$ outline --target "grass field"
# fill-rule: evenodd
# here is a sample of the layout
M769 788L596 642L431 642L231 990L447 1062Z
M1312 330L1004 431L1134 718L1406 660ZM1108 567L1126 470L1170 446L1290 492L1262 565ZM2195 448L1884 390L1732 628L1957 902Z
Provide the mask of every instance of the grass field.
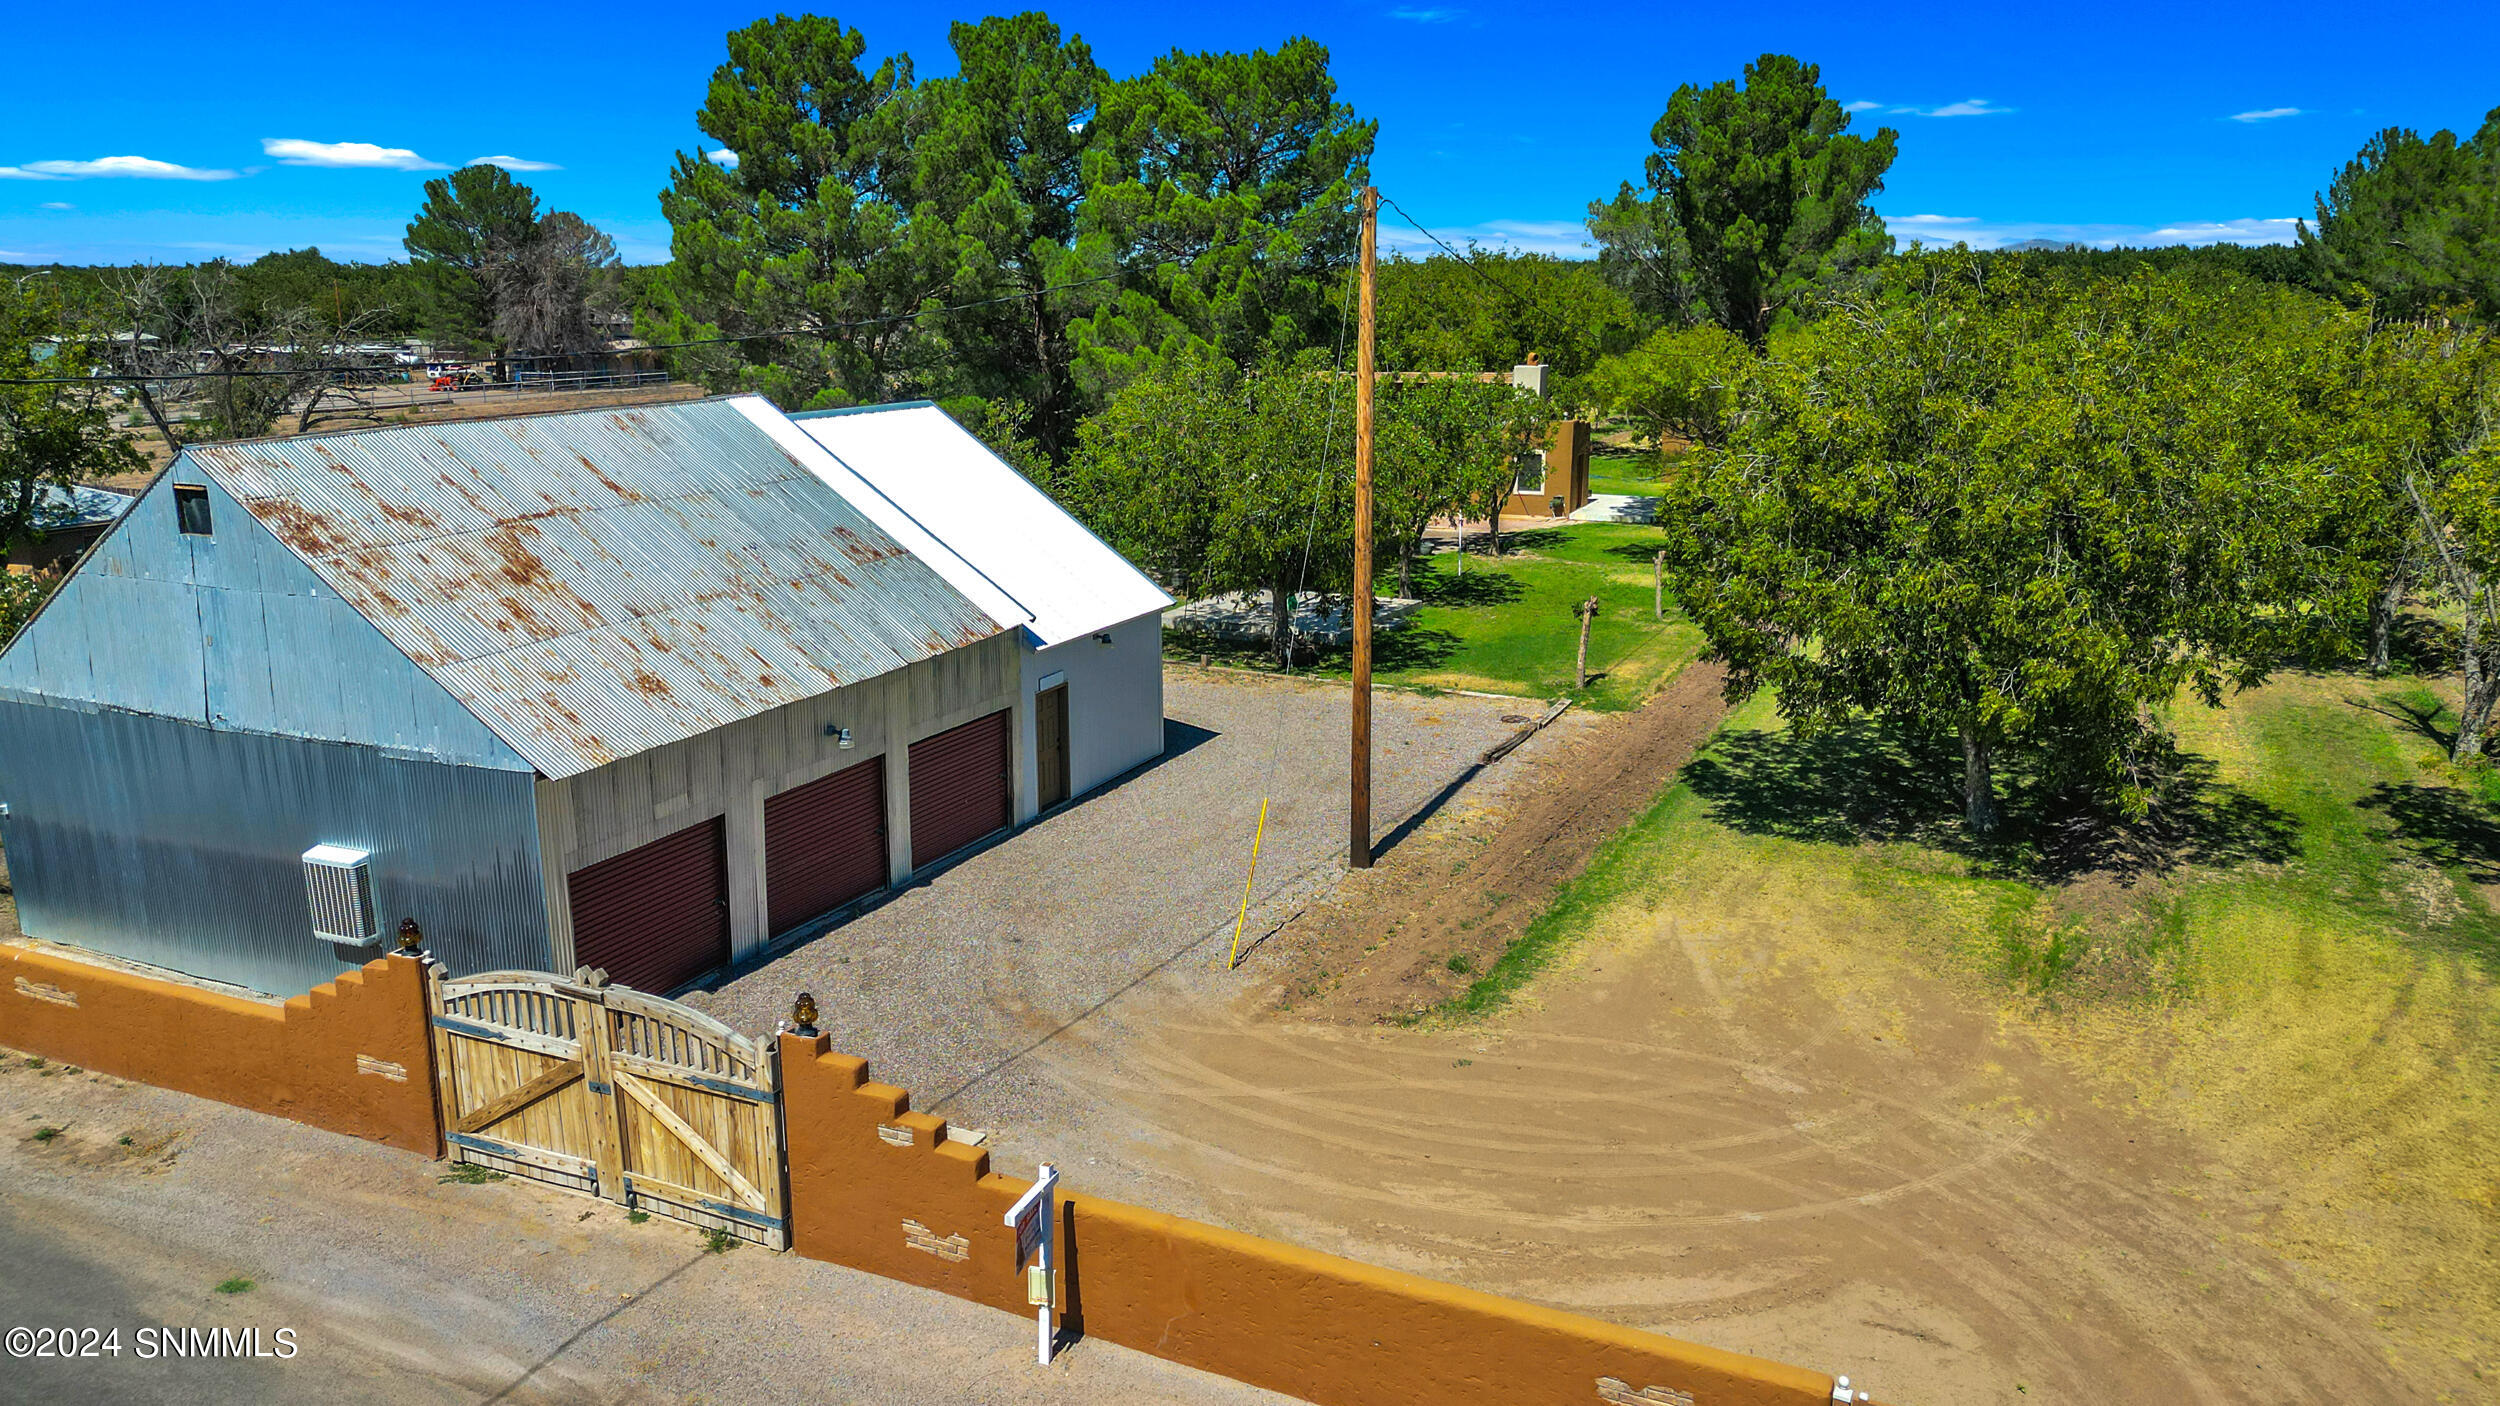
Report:
M2136 1107L2193 1136L2213 1161L2181 1176L2228 1176L2274 1203L2260 1236L2276 1250L2326 1275L2412 1347L2500 1371L2500 1297L2489 1274L2500 1238L2500 820L2441 756L2447 709L2423 681L2298 674L2210 710L2188 703L2175 710L2180 778L2157 827L2064 826L2017 811L2017 834L2002 845L1973 845L1955 818L1953 761L1941 748L1872 728L1806 742L1787 734L1763 700L1744 707L1644 817L1621 833L1448 1015L1491 1012L1586 937L1645 914L1698 911L1879 949L1965 985L2053 1049L2098 1099Z
M1377 638L1375 677L1384 682L1425 688L1464 689L1550 699L1572 694L1578 603L1594 594L1601 606L1591 630L1589 665L1594 678L1580 700L1602 711L1636 706L1699 652L1700 636L1669 599L1665 621L1653 620L1652 559L1657 530L1631 525L1592 524L1505 535L1506 552L1499 559L1468 551L1462 568L1456 553L1441 553L1418 563L1416 591L1426 605L1404 625ZM1195 658L1206 652L1227 663L1265 668L1259 647L1215 647L1175 636L1166 643L1172 658ZM1308 671L1341 677L1348 669L1344 651L1331 651ZM1394 589L1394 572L1383 571L1382 590Z
M1655 496L1661 492L1668 461L1655 452L1642 451L1599 450L1591 454L1590 485L1592 493Z

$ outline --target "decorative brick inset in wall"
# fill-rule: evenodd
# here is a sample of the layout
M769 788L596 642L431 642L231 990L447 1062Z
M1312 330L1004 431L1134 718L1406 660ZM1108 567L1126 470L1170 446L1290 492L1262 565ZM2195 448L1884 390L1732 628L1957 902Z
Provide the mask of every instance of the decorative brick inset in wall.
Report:
M907 1247L951 1261L962 1262L969 1258L969 1241L961 1234L939 1237L929 1227L914 1220L907 1219L902 1223Z
M1003 1224L1004 1214L1028 1183L991 1173L987 1151L946 1138L946 1120L910 1111L906 1090L868 1080L866 1061L830 1053L830 1040L783 1036L783 1078L793 1251L1026 1314L1023 1282L1015 1270L1013 1232Z
M1692 1394L1658 1386L1648 1386L1635 1391L1627 1382L1611 1377L1600 1377L1596 1382L1598 1398L1610 1406L1695 1406Z

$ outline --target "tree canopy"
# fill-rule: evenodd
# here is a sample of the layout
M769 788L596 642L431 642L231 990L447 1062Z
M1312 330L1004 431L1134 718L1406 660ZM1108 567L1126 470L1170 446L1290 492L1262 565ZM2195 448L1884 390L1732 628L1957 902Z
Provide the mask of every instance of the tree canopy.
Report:
M1314 353L1242 369L1209 349L1172 358L1122 388L1103 411L1086 421L1066 479L1064 499L1106 540L1180 596L1238 591L1269 591L1273 650L1280 665L1290 658L1290 600L1301 590L1343 588L1350 563L1353 388Z
M1767 340L1774 320L1809 290L1875 262L1890 251L1892 242L1868 203L1894 158L1898 133L1884 127L1868 138L1849 133L1850 116L1822 87L1818 67L1785 55L1767 53L1746 67L1743 80L1677 87L1651 133L1656 150L1646 161L1646 191L1625 182L1612 201L1592 204L1588 223L1606 268L1647 311L1671 321L1715 321L1759 349Z
M406 228L403 244L418 282L426 325L438 343L492 351L501 380L504 360L514 351L537 358L603 349L607 333L600 316L618 309L618 260L611 240L578 215L560 211L541 214L536 194L496 165L472 165L426 183L424 203Z
M2315 397L2296 390L2319 376L2319 346L2336 332L2330 308L2285 290L2229 296L2168 276L2072 282L1958 253L1898 261L1890 278L1898 298L1851 305L1809 327L1742 379L1727 449L1705 457L1672 485L1664 509L1670 577L1741 697L1770 686L1784 715L1807 729L1872 712L1959 737L1965 814L1977 830L1997 824L1997 760L2011 748L2036 758L2050 781L2142 807L2151 793L2139 767L2146 715L2189 687L2208 701L2261 679L2291 639L2323 618L2342 581L2315 550L2326 449Z
M41 536L38 512L49 489L138 470L144 465L117 422L119 408L108 392L96 385L0 384L0 549ZM31 381L89 374L105 368L108 350L95 335L64 314L62 295L40 278L0 279L0 379ZM33 603L22 590L0 591L0 641L13 632Z
M1464 260L1442 254L1423 259L1392 258L1379 266L1377 280L1379 365L1397 371L1506 371L1534 356L1565 378L1587 375L1604 355L1634 346L1644 319L1592 261L1473 247Z
M1642 437L1661 448L1670 437L1712 447L1725 441L1735 386L1743 373L1748 349L1742 340L1716 324L1661 331L1634 349L1606 358L1588 378L1587 394L1604 412L1628 420Z
M1464 374L1406 378L1383 385L1376 408L1375 521L1379 540L1395 553L1399 596L1413 596L1413 563L1422 549L1424 533L1433 521L1454 515L1482 514L1498 525L1500 506L1513 492L1519 457L1535 448L1550 417L1547 403L1502 380L1488 381Z
M1083 42L1036 12L953 25L954 76L922 82L900 54L863 71L866 37L826 16L776 17L735 32L696 123L721 149L680 154L661 206L672 224L673 265L654 282L645 329L663 341L793 330L794 334L681 356L681 365L720 388L746 385L790 406L926 396L991 403L1054 460L1074 446L1076 423L1130 379L1166 359L1211 349L1242 367L1320 342L1335 325L1334 293L1353 250L1352 197L1374 130L1335 99L1326 50L1306 38L1254 54L1170 52L1133 80L1106 75Z
M2383 319L2411 319L2446 311L2470 312L2487 321L2500 316L2500 108L2495 108L2470 140L2443 129L2426 138L2409 129L2393 126L2374 135L2316 198L2316 223L2299 226L2300 247L2319 286L2354 301L2369 301Z

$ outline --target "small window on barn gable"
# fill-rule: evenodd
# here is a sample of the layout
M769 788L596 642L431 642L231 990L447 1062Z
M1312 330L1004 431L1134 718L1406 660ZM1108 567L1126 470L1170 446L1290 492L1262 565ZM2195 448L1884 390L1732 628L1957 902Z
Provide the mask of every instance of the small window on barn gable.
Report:
M211 507L206 486L176 484L173 489L179 532L185 535L212 536L211 519Z

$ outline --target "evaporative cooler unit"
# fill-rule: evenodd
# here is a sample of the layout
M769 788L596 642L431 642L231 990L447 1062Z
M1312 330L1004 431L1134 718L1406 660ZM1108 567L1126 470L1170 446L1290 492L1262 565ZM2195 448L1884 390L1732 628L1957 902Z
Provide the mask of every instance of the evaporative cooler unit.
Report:
M312 928L315 938L335 944L371 945L379 939L367 851L321 843L302 854Z

